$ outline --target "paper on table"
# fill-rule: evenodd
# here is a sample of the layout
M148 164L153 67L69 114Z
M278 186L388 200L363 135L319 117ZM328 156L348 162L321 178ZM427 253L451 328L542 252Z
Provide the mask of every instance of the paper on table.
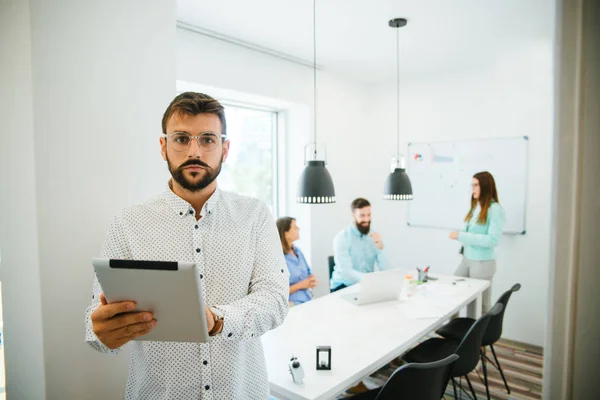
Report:
M432 283L434 284L429 284L425 287L425 291L429 296L429 294L445 296L453 296L459 293L463 290L469 286L463 287L463 282L459 285Z

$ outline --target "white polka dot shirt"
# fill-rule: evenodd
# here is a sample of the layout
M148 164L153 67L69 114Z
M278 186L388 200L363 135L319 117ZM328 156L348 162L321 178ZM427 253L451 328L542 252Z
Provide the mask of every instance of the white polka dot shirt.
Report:
M102 251L102 258L195 262L198 266L206 304L224 311L224 329L207 343L192 343L133 341L124 346L131 346L131 356L125 398L130 399L192 400L268 399L269 395L268 379L260 336L282 323L288 311L289 276L274 221L266 205L255 199L216 190L203 207L200 220L196 220L193 207L170 190L143 204L126 208L114 218ZM110 354L117 354L121 349L110 350L101 343L93 332L90 315L98 307L101 288L98 281L94 279L91 305L86 309L86 340L94 349Z

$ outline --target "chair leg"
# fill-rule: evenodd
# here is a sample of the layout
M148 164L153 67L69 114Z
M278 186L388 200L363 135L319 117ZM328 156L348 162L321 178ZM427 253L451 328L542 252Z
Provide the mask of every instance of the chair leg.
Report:
M458 395L457 397L456 384L454 378L451 378L452 384L453 385L454 399L459 400Z
M475 367L475 371L479 379L482 384L485 384L484 380L481 376L478 369L476 368ZM483 365L483 361L484 355L480 350L480 356L481 362Z
M467 375L465 375L465 377L467 381L472 394L474 400L477 400L477 397L473 387Z
M481 353L482 369L483 367L484 382L486 389L487 400L490 400L490 396L488 382L487 370L486 366L486 362L485 357L483 351Z
M490 344L490 347L496 363L496 365L498 368L505 385L508 394L511 394L510 389L508 385L497 357L495 351L493 347L494 346Z

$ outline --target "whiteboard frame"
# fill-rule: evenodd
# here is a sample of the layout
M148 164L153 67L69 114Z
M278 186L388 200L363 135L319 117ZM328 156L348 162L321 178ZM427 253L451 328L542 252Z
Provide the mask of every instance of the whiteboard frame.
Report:
M524 229L521 231L503 231L502 235L526 235L527 229L527 210L529 186L528 184L529 178L529 135L524 135L522 136L501 137L493 138L470 138L455 140L423 142L408 142L406 149L406 155L410 154L409 149L411 145L427 145L445 143L461 143L468 142L491 141L523 139L526 145L525 154L526 158L525 163L525 171L526 183L523 208L523 225ZM445 230L455 230L457 227L450 227L436 226L424 224L418 224L414 225L410 223L409 219L410 211L410 204L406 211L406 222L408 227L416 227ZM410 179L410 172L408 168L409 163L407 161L407 173Z

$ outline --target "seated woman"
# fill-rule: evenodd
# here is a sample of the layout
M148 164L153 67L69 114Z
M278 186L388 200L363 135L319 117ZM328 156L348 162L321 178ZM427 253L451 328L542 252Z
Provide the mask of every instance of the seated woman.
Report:
M317 282L316 278L311 273L310 268L302 252L291 243L299 239L299 229L294 218L288 217L283 217L278 219L276 223L280 237L283 251L289 272L290 295L289 300L291 306L300 304L308 301L312 299L312 295L309 289L311 289L316 286Z

